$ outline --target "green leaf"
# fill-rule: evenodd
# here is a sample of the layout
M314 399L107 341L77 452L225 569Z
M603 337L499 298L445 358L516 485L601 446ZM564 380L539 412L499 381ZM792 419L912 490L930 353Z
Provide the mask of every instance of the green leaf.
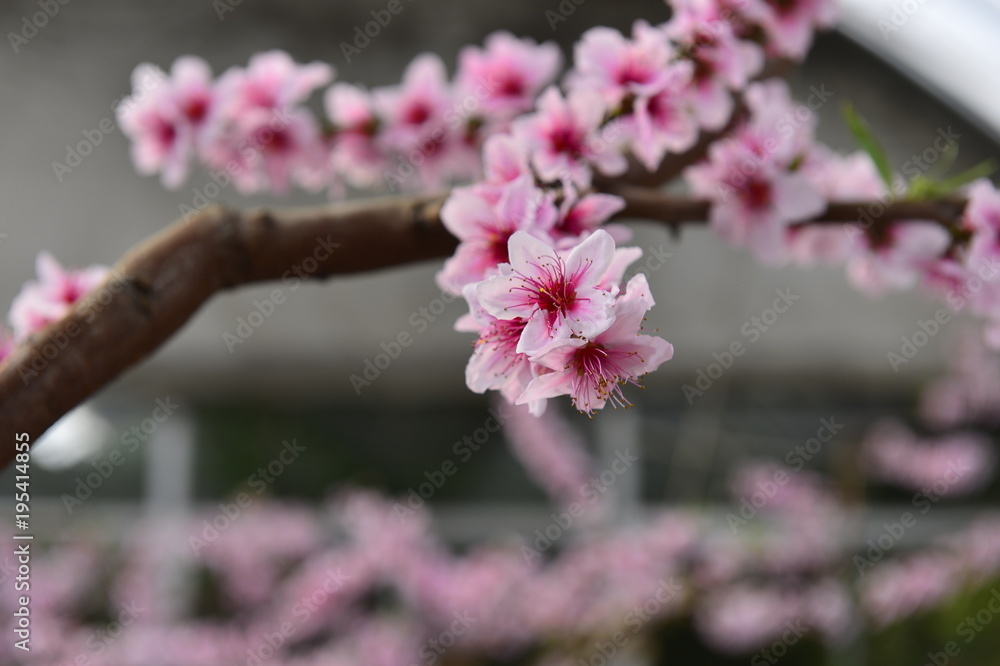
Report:
M937 184L930 179L921 175L917 175L911 182L906 193L906 198L911 199L918 200L936 198Z
M842 114L848 127L861 147L870 155L878 171L889 190L893 191L893 183L894 173L886 152L880 141L875 136L873 131L868 123L857 111L851 103L847 102L842 105Z
M927 172L927 179L936 182L942 180L955 163L959 153L959 145L956 141L948 145L941 157Z
M997 163L991 159L977 165L964 172L943 180L935 181L923 176L918 176L912 181L907 193L907 199L923 200L946 197L968 184L978 179L990 176L997 170Z
M943 194L949 194L978 179L988 177L997 171L998 165L994 159L989 159L966 171L941 181L936 184L941 190Z

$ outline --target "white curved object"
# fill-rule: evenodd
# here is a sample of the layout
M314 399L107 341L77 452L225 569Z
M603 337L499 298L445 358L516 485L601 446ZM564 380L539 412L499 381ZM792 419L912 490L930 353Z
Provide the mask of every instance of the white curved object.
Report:
M839 30L851 39L888 62L917 83L943 99L994 139L1000 141L1000 0L841 0L842 10Z

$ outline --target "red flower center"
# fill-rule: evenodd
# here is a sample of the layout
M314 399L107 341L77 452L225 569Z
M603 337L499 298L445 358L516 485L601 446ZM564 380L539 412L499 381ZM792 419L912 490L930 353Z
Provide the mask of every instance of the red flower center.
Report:
M564 127L552 131L549 136L550 146L554 152L568 154L574 156L580 156L583 152L582 138L575 128Z
M616 74L616 82L620 85L625 86L633 83L640 84L647 83L651 77L651 73L650 68L636 58L630 56L625 63L618 70Z
M408 109L404 117L405 123L418 126L424 124L431 117L431 111L428 105L422 102L418 102L411 105Z
M522 76L519 73L511 71L506 71L499 75L499 86L498 91L500 95L508 97L519 97L524 95L525 91L525 83Z
M757 211L769 208L773 202L773 188L769 182L757 179L752 179L743 187L742 198L749 209Z
M273 132L270 140L265 143L265 149L271 153L284 153L289 151L292 147L292 140L288 133L284 130L278 130Z
M172 146L176 140L177 132L174 125L165 121L161 121L157 129L157 135L161 144L168 146Z
M188 102L184 109L184 114L192 124L198 125L204 120L207 115L208 109L208 101L204 98L196 98Z

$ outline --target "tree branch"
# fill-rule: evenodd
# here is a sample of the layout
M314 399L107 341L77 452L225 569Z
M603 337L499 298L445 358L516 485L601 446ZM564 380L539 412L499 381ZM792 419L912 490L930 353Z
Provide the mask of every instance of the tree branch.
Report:
M877 230L891 223L909 220L929 220L951 229L963 213L967 200L959 198L948 198L935 200L849 201L831 202L823 213L801 225L826 224L856 224ZM606 187L606 191L625 198L626 206L619 216L660 222L675 227L682 224L696 224L707 220L712 204L708 201L673 196L656 189L626 185Z
M66 317L20 344L0 370L0 468L14 459L16 433L27 433L33 442L59 418L147 356L178 331L213 293L241 285L290 277L295 266L303 276L320 279L337 274L354 273L450 255L457 243L440 222L439 214L444 195L424 197L377 199L312 208L237 212L216 206L174 224L132 250L113 268L110 279L75 305ZM314 257L316 265L303 260Z
M446 194L432 196L384 198L338 203L320 207L238 211L215 206L174 224L133 249L113 268L109 280L74 306L66 317L21 343L0 370L0 468L10 463L15 454L15 434L27 433L33 443L58 419L146 357L177 332L214 293L247 284L285 279L322 278L447 257L458 244L441 223L440 212ZM709 214L709 202L670 196L658 190L621 184L606 189L626 199L626 208L616 217L644 219L669 225L703 224ZM883 206L884 212L873 217L877 226L904 219L933 219L951 228L964 207L962 200L918 202L900 201ZM860 210L877 210L878 202L833 203L814 223L858 222Z

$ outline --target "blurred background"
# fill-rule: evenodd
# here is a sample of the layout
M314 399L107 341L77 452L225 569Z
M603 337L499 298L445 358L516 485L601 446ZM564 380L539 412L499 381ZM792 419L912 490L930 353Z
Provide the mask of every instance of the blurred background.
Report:
M471 339L451 329L463 306L455 301L429 318L442 302L432 277L439 266L427 264L303 286L243 344L229 351L223 339L271 288L245 289L217 296L164 348L97 396L36 451L32 479L34 524L40 536L55 541L79 531L112 541L143 519L218 510L293 440L306 449L266 487L267 497L319 505L338 488L361 485L404 498L453 457L456 443L484 426L491 403L464 386ZM834 419L844 427L808 464L848 488L860 485L855 469L867 429L884 414L912 418L922 384L944 371L947 345L963 345L961 320L946 325L912 361L894 371L887 359L940 306L915 292L874 300L849 286L840 269L763 269L749 254L729 247L703 229L685 228L679 239L652 225L635 224L635 244L667 257L647 273L657 304L646 323L675 345L676 357L631 394L634 410L602 413L592 421L565 412L601 470L626 446L640 460L612 490L614 515L625 521L670 507L699 507L726 533L733 474L751 460L776 459L817 434L822 419ZM167 67L180 54L200 54L218 73L265 49L284 49L299 61L322 60L336 66L338 80L374 85L394 83L415 54L433 50L452 65L460 48L500 29L560 44L567 56L578 35L593 25L609 25L627 31L636 17L662 23L670 13L658 0L587 1L553 29L544 14L559 2L460 2L456 0L404 0L404 11L349 63L339 47L385 3L379 0L342 2L244 0L220 14L218 2L71 0L16 53L5 46L1 60L0 196L6 206L0 229L0 302L9 303L34 272L35 255L47 249L68 267L115 262L124 252L179 217L208 177L200 171L175 193L134 172L122 132L108 133L80 165L58 178L51 165L106 118L130 87L129 73L141 61ZM932 144L942 128L960 134L959 170L998 154L1000 3L985 0L903 3L845 1L842 27L819 37L810 57L791 77L793 91L804 100L816 86L833 92L832 102L820 107L820 140L843 152L857 148L840 118L840 104L850 100L869 119L897 167ZM532 533L547 522L553 506L499 432L490 434L480 450L430 500L438 533L454 546ZM779 288L801 297L692 405L683 392L735 341L746 341L742 326L771 306ZM907 535L906 549L932 544L944 531L963 528L999 495L995 485L967 499L939 507ZM858 548L910 505L907 493L876 488L863 520L872 527L853 532ZM358 393L349 379L403 331L413 335L414 343ZM65 500L117 448L124 461L77 506ZM19 0L0 5L3 31L19 30L23 17L38 10L35 2ZM323 200L299 194L284 200L246 198L227 190L219 201L235 206L298 204ZM912 665L938 647L937 634L929 647L896 639L889 653ZM730 663L694 639L680 639L699 663ZM13 488L13 470L5 471L0 487ZM893 18L903 4L918 8Z

